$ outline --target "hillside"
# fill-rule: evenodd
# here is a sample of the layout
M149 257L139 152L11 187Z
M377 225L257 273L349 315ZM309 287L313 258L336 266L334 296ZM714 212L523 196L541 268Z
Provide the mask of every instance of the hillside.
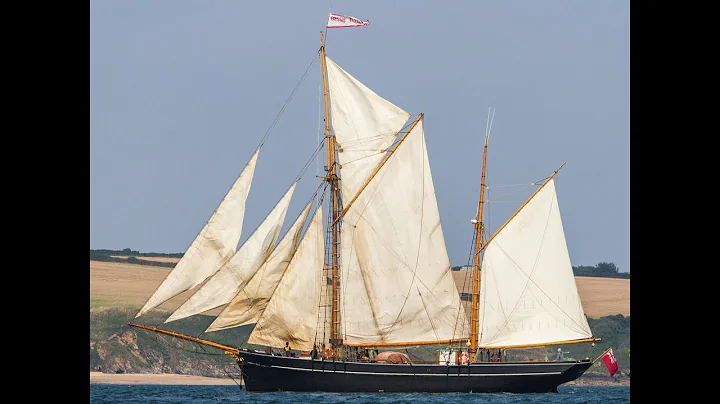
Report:
M192 343L134 329L126 325L172 269L168 267L118 262L90 261L90 370L108 373L167 373L217 377L238 376L236 367L231 359L220 352L212 352ZM621 372L611 379L600 361L589 370L576 384L618 383L629 385L630 359L630 290L629 279L589 277L576 277L580 297L591 327L603 339L593 352L596 356L609 346L613 346ZM220 308L206 313L161 326L188 335L200 335L219 312ZM177 308L192 294L192 290L183 293L164 303L143 318L145 324L160 325L169 312ZM251 329L246 326L214 333L212 340L233 346L240 346ZM459 291L465 290L467 272L452 271ZM562 349L579 358L588 354L587 348L570 345ZM540 360L551 353L549 348L540 348L537 352L518 351L518 355L532 355ZM157 261L176 262L177 258L157 257Z
M90 261L90 302L91 308L100 307L124 307L131 306L140 307L151 295L169 272L172 268L115 262ZM587 316L593 318L620 314L626 317L630 316L630 279L588 277L575 277L582 304ZM160 310L172 311L191 295L192 291L188 291L171 299L159 307ZM452 271L453 276L459 291L465 291L470 283L469 272L459 271ZM162 258L142 257L148 260L154 259L165 262L177 262L178 258ZM208 313L213 314L219 313L219 309Z

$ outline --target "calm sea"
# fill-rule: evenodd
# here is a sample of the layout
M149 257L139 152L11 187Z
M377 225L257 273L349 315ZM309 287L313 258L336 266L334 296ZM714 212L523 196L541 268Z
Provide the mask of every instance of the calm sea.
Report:
M151 403L275 403L328 404L343 403L354 404L400 404L491 403L495 404L526 403L560 404L571 403L606 403L621 404L630 402L630 386L559 386L559 393L535 394L520 394L488 393L406 394L395 393L379 394L299 393L282 392L274 393L247 393L236 386L133 385L90 384L90 404Z

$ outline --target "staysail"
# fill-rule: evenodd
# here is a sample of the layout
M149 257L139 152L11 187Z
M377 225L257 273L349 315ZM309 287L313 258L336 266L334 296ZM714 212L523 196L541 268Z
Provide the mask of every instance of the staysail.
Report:
M293 258L268 303L266 308L249 337L248 343L278 347L284 346L285 342L289 342L293 349L308 350L313 349L318 324L319 302L322 291L324 252L324 236L322 222L322 210L318 208L311 221Z
M166 323L207 311L230 302L237 293L245 284L268 257L274 248L280 233L292 195L297 184L295 181L281 199L254 232L243 244L234 256L164 322Z
M490 241L484 252L481 275L479 337L479 346L524 346L589 338L592 336L578 293L566 243L556 193L555 180L551 179Z
M266 307L274 291L287 268L296 250L300 236L313 203L312 199L304 209L267 260L233 299L221 312L205 331L208 332L216 331L244 325L256 323Z
M260 148L258 148L208 221L171 272L137 314L136 318L180 293L197 286L221 268L235 254L241 235L247 197L250 189Z

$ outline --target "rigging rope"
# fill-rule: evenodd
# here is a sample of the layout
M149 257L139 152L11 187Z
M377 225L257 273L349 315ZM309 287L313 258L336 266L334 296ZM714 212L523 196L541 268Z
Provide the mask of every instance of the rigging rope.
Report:
M312 67L318 59L318 56L315 56L312 60L308 66L300 79L292 91L290 95L276 116L274 120L270 126L261 140L257 148L261 148L269 136L272 130L278 122L280 117L284 112L287 107L294 96L297 90L304 81L308 73Z

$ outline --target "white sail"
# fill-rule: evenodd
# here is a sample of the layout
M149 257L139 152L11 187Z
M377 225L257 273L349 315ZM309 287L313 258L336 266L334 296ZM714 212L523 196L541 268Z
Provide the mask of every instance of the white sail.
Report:
M421 119L344 216L341 233L342 289L341 308L343 331L346 343L379 343L431 341L458 338L461 330L467 334L466 318L452 274L439 214L425 142L423 124Z
M396 134L409 119L410 114L379 96L340 67L326 56L328 82L333 129L338 145L338 160L341 165L341 184L343 199L348 202L356 193L383 157L385 151L395 138Z
M566 243L556 195L554 178L530 200L490 242L485 249L482 264L480 297L479 346L500 346L507 347L567 341L588 338L592 336L578 293Z
M246 283L268 257L274 248L280 233L292 195L297 183L295 181L276 205L255 231L243 244L234 256L170 316L165 322L169 322L204 312L228 303Z
M219 205L216 210L171 272L137 314L136 318L180 293L197 286L221 268L234 254L241 236L246 201L251 185L260 148L258 148Z
M320 295L322 290L324 253L324 238L322 222L322 210L318 208L302 240L285 273L250 336L248 343L276 347L284 346L287 341L293 349L306 350L311 350L314 345L318 320Z
M256 323L267 305L274 291L287 268L296 250L300 236L305 224L313 202L310 201L290 228L267 260L233 299L221 312L204 332L211 332L231 328L243 325Z

